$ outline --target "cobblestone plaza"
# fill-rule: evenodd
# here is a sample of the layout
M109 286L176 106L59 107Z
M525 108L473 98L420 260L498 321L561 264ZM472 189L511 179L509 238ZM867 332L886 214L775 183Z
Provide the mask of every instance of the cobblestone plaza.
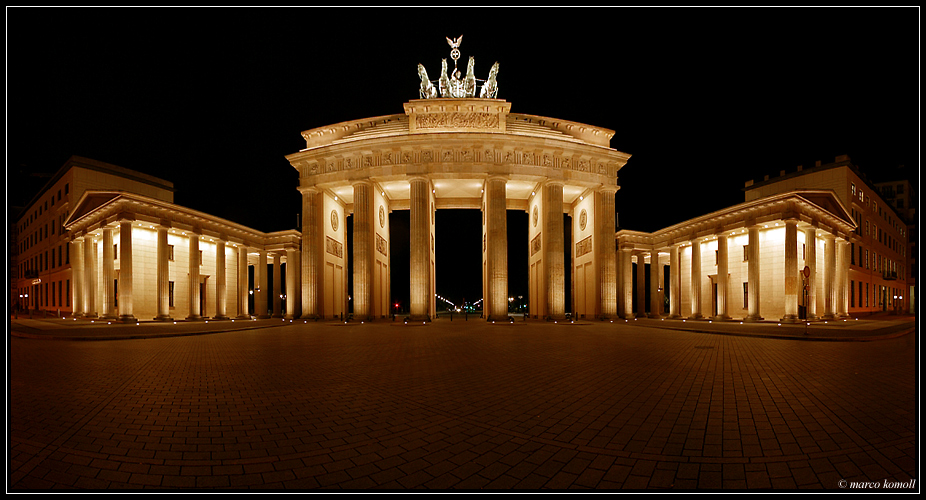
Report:
M840 488L840 481L902 482L918 478L916 337L912 322L872 321L810 326L808 336L796 326L646 320L560 324L533 321L499 324L454 319L416 326L388 322L356 323L221 322L223 332L162 338L167 324L111 326L59 320L14 322L10 350L10 488L14 490L55 488L410 489L769 489ZM186 334L203 333L217 322L179 324ZM893 334L870 337L892 324ZM74 342L75 336L113 339Z

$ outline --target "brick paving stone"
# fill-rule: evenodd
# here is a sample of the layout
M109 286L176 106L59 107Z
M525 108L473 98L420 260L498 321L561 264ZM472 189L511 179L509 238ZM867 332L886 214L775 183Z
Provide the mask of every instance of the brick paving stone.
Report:
M13 490L67 488L116 489L157 488L437 488L558 489L831 488L835 476L906 478L917 471L915 385L908 376L916 360L913 336L874 342L802 342L662 330L656 322L622 325L588 324L564 332L561 326L532 321L504 331L481 322L437 322L415 331L381 324L336 326L320 323L146 341L50 342L12 337L9 472ZM712 345L713 350L692 350L694 345ZM39 463L31 459L43 451L48 456ZM101 384L76 384L72 381L101 380ZM861 399L866 390L882 397ZM864 381L853 375L864 369Z

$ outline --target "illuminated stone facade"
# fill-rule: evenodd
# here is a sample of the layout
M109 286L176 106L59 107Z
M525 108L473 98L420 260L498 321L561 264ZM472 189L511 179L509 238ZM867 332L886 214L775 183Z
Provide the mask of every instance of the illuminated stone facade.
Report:
M89 190L114 190L137 193L167 203L173 203L174 183L150 175L84 157L72 156L26 206L15 222L15 243L11 245L11 294L13 299L10 304L14 310L42 310L64 315L70 314L74 309L72 286L75 277L72 267L74 257L64 225L66 219L73 211L78 200Z
M846 317L848 313L848 244L858 240L850 213L832 190L797 190L750 201L651 233L622 230L617 233L620 261L621 300L617 304L623 318L650 317L758 321L762 319L794 322L804 319L829 319ZM646 288L647 274L650 286Z
M283 264L299 261L300 234L295 230L263 233L235 223L161 200L123 191L85 191L63 224L68 233L72 274L70 295L73 299L73 316L130 322L153 319L162 321L263 317L299 317L298 265L286 265L286 290L282 289L281 268ZM253 267L254 287L249 289L249 266ZM273 290L268 289L267 272L273 272Z
M848 269L847 276L840 276L846 289L841 299L850 314L861 314L885 311L898 312L903 311L912 312L914 278L911 271L915 266L915 248L910 247L911 231L915 232L883 197L877 188L868 182L848 156L842 154L831 163L817 162L815 166L787 173L782 171L781 176L746 182L745 191L747 201L797 189L830 189L849 213L855 227L853 237L846 240L845 257Z
M384 318L390 314L390 274L388 213L394 210L410 210L410 318L418 320L434 317L435 309L435 210L445 208L482 210L483 216L483 306L487 320L508 319L507 246L529 244L531 316L561 319L566 314L565 286L575 286L576 312L585 317L614 317L617 281L614 254L614 198L618 171L630 157L608 146L614 131L569 121L510 112L511 104L499 99L418 99L404 104L405 113L351 121L305 131L306 148L286 157L299 173L303 205L302 316L335 318L347 309L347 279L353 279L354 319ZM331 246L347 246L342 223L337 230L329 222L329 214L342 218L353 213L353 276L346 276L346 255L329 252ZM522 210L529 213L529 242L507 242L506 210ZM579 246L583 253L573 264L563 262L563 245ZM563 213L572 215L574 241L564 242ZM564 265L574 265L573 284L564 283Z

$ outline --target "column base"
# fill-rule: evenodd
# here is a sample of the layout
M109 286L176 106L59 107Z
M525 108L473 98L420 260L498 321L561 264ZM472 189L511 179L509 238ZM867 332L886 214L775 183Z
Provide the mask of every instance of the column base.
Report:
M682 318L682 316L678 314L672 314L668 316L668 319L678 319Z
M834 314L830 313L827 313L820 317L820 319L825 320L831 320L836 319L836 316Z
M786 315L778 321L785 323L798 323L803 321L797 317L799 316L795 315Z
M729 321L733 318L727 315L718 315L711 318L709 318L713 321Z
M806 320L811 321L815 321L819 319L815 314L808 314Z
M158 316L154 318L152 318L156 321L171 321L175 320L171 317L169 316Z
M133 315L129 314L131 315L123 315L118 318L120 322L129 323L136 323L138 322L137 318Z
M202 316L198 315L193 315L186 317L185 320L190 321L199 321L204 319Z
M317 315L311 314L305 314L298 318L300 319L309 320L313 320L323 319L323 318Z
M630 319L635 319L635 314L633 313L626 313L623 315L623 319L629 320Z
M216 316L215 316L211 319L218 320L224 320L231 319L226 315L218 315Z
M758 315L754 315L756 316L748 316L742 321L747 322L757 322L762 321L765 319L764 318Z
M704 319L704 315L703 317L700 313L695 313L686 318L688 319L696 320L703 319Z
M99 318L99 319L104 320L115 320L119 318L115 315L111 314L107 314L105 315L101 315Z
M244 320L250 320L252 316L248 315L240 315L235 318L235 319Z

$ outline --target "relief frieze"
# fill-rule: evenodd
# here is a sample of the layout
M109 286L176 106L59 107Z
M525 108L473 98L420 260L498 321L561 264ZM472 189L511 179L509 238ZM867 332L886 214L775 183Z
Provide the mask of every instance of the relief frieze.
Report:
M387 243L385 239L378 233L376 233L376 250L384 256L387 256Z
M439 113L419 115L415 116L416 120L415 125L417 129L444 128L463 128L486 129L499 129L499 115L495 114L475 112L461 113L455 112L453 113Z
M580 257L592 251L592 236L590 236L576 243L576 257Z
M343 245L329 236L326 236L326 252L339 258L343 258Z
M541 235L539 232L531 241L530 248L531 246L531 256L535 255L535 254L541 250Z

